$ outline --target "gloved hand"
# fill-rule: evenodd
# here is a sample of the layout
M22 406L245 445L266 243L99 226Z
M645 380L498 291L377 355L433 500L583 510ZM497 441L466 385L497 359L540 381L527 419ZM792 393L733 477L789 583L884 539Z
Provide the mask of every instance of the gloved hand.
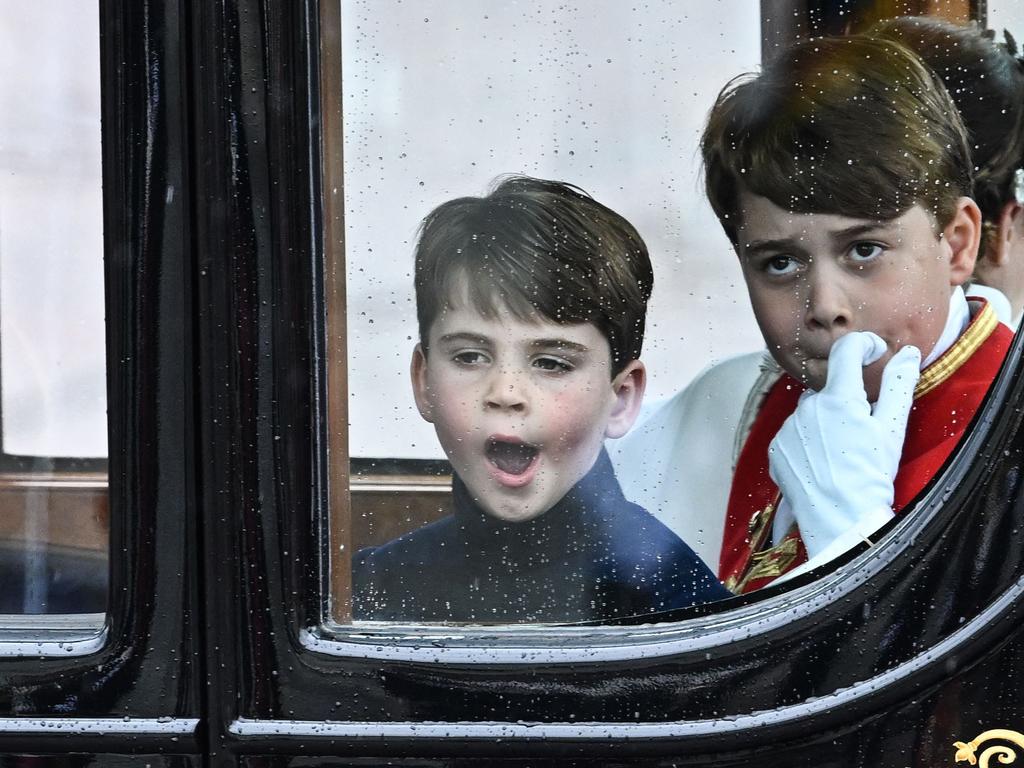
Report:
M894 480L899 466L914 389L919 377L920 351L914 347L902 347L883 369L879 399L872 409L863 385L863 367L879 359L887 349L882 339L871 332L851 332L839 339L830 350L826 386L819 392L806 391L772 442L769 451L769 470L796 522L810 559L842 539L844 545L830 554L835 557L878 529L893 516Z

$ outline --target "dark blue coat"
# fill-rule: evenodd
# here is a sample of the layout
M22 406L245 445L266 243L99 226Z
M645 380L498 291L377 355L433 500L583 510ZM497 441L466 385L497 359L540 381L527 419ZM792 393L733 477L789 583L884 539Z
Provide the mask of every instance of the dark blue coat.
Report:
M675 609L731 596L691 549L646 510L625 500L606 452L602 452L593 469L548 512L526 523L506 523L489 517L480 510L457 475L452 483L456 513L385 544L359 551L354 560L354 618L401 621L447 621L485 623L594 621Z

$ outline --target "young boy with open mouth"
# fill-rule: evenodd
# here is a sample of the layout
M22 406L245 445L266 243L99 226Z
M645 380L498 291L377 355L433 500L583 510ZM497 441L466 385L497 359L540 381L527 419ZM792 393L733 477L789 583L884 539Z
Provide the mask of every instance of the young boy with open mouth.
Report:
M728 593L691 549L646 511L623 497L602 442L629 431L641 404L647 376L640 357L653 274L645 243L627 220L569 184L513 176L500 182L488 196L455 199L438 207L424 220L416 250L415 281L420 340L412 355L411 378L418 410L434 427L453 469L454 514L384 545L359 551L354 562L354 618L359 619L492 623L592 621L671 610L727 597Z

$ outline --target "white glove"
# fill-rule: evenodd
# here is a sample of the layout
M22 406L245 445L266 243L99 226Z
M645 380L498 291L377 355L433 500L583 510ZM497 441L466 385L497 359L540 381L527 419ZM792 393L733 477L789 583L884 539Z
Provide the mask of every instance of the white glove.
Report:
M795 519L810 559L829 549L830 559L867 537L893 517L894 480L898 470L914 388L919 378L920 352L916 347L903 347L890 359L883 371L878 401L872 409L864 390L863 367L879 359L887 349L882 339L871 332L850 332L838 340L830 350L826 385L820 392L806 391L772 442L769 451L769 473L781 490L786 507Z

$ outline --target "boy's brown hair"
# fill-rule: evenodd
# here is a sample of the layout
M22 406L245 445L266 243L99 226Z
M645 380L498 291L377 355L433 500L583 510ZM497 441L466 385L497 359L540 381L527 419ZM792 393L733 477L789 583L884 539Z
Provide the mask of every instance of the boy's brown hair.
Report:
M877 23L869 30L870 34L895 40L913 50L942 79L967 128L975 171L973 195L982 212L984 222L981 252L984 252L986 236L994 226L1004 205L1015 198L1013 186L1014 172L1024 164L1024 63L1016 57L1017 44L1005 30L1006 42L996 43L993 32L984 30L975 24L960 26L937 18L919 17L902 17Z
M487 317L492 317L504 306L516 317L527 322L538 314L559 324L593 323L609 341L613 377L641 354L647 305L653 286L653 272L645 243L630 222L571 184L522 176L501 177L487 196L456 198L437 207L422 222L415 253L415 285L420 342L426 355L430 328L437 317L463 289L470 304Z
M806 40L779 54L756 76L746 76L728 83L713 106L701 141L707 195L727 235L735 245L742 218L738 200L742 191L767 198L778 207L797 213L826 213L873 220L892 220L919 203L933 215L940 229L948 222L958 198L971 194L972 170L964 126L941 81L915 54L896 42L858 36Z

